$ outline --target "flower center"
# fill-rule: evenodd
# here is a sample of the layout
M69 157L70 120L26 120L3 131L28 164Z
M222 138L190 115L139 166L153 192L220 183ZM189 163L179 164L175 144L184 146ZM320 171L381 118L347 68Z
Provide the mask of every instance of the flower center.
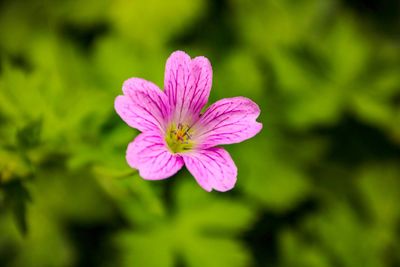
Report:
M192 149L194 145L191 139L191 135L192 131L188 125L182 124L180 123L176 126L173 122L169 127L166 134L165 139L169 149L172 153L180 153L185 152Z

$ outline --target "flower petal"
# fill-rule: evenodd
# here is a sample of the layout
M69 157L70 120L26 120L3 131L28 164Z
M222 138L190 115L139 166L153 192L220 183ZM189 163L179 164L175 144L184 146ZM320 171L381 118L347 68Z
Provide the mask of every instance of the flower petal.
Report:
M198 119L201 109L204 107L208 100L212 84L212 68L208 59L204 57L197 57L192 59L185 53L181 51L176 51L169 57L166 64L164 85L165 87L165 93L168 98L170 106L175 110L174 115L175 122L180 123L180 122L189 123L193 122Z
M129 144L126 154L126 158L129 165L133 168L138 169L141 177L145 179L152 180L164 179L173 175L182 168L184 163L182 158L180 156L171 154L168 150L161 136L155 132L145 132L147 133L142 133L137 136L134 141Z
M256 120L260 113L258 105L249 99L244 97L236 97L219 100L208 108L197 123L192 128L194 133L193 138L198 143L200 148L206 148L218 145L237 143L250 138L257 134L262 129L262 124L256 121Z
M194 153L188 153L182 155L187 168L194 177L201 187L210 192L213 189L224 192L233 188L236 182L237 176L237 168L235 164L227 151L222 148L216 147L197 151Z
M124 94L117 97L115 101L115 110L119 115L128 125L141 131L158 130L164 131L170 114L170 108L166 96L157 86L150 82L139 78L131 78L124 82L122 90Z

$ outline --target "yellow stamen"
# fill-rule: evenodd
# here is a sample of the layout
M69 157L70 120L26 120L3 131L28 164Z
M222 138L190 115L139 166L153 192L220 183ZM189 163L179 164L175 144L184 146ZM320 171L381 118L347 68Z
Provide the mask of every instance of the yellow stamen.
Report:
M189 126L189 125L179 123L177 127L173 122L169 127L166 134L165 139L169 149L172 153L181 153L186 152L192 149L194 144L193 143L191 139L191 130Z

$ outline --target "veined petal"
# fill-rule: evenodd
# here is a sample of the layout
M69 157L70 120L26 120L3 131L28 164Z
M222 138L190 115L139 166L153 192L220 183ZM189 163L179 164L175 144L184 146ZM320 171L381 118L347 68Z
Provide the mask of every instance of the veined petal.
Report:
M165 131L167 122L170 114L170 109L166 95L154 84L141 78L131 78L124 82L122 90L124 94L117 97L115 101L115 110L119 115L128 125L141 131L146 131L161 130L161 132Z
M171 107L174 111L173 118L176 123L186 122L189 123L196 121L200 114L201 109L204 107L208 100L212 84L212 68L208 59L204 57L197 57L192 59L185 53L181 51L176 51L169 57L166 64L164 85L165 87L165 93L167 96Z
M174 155L169 152L161 136L155 132L146 132L138 135L128 146L126 154L126 158L128 163L131 167L139 170L139 173L142 178L150 180L156 180L168 178L181 169L184 163L182 158L178 155Z
M235 97L220 100L210 106L201 117L199 121L193 126L193 138L198 143L200 148L206 148L218 145L237 143L250 138L257 134L262 128L262 124L256 121L256 120L260 113L258 105L249 99L244 97Z
M211 191L213 189L224 192L233 188L237 179L237 168L235 164L227 151L222 148L216 147L197 151L196 152L182 155L186 166L189 171L195 178L201 187L207 191Z

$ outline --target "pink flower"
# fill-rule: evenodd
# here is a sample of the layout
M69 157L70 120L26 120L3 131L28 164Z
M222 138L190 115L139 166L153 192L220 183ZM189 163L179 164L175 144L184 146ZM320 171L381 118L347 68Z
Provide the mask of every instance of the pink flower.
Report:
M256 121L260 113L258 105L246 97L238 97L222 99L213 104L201 115L201 110L207 103L212 83L212 68L208 59L202 56L192 59L185 53L181 51L176 51L167 59L163 92L154 84L141 78L132 78L125 81L122 88L124 94L116 97L115 108L120 117L130 126L142 132L128 145L126 156L128 164L133 168L138 169L141 177L150 180L164 179L173 175L185 165L201 187L208 191L212 190L225 191L232 189L236 183L237 175L237 168L229 154L225 149L216 146L241 142L254 136L261 130L262 124Z

